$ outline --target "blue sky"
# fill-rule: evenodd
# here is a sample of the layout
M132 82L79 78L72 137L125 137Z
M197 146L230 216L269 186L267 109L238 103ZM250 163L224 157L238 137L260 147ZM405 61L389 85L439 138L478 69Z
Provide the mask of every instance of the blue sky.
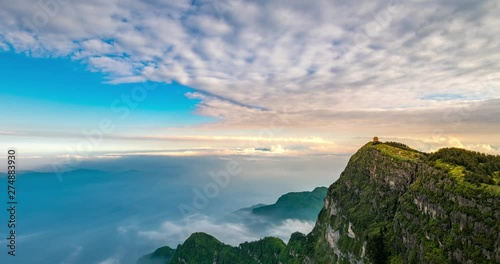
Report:
M0 130L1 140L27 150L33 158L51 153L53 158L69 156L116 156L128 154L201 155L323 155L352 152L375 135L382 139L402 141L423 151L432 151L446 145L499 154L500 46L498 26L500 7L496 1L485 0L474 2L441 0L392 2L388 1L263 1L215 0L162 2L158 1L141 1L71 2L55 0L52 4L23 0L0 5L0 55L0 109L9 125ZM111 120L116 128L112 133L107 133L104 141L84 155L67 153L86 139L84 131L95 129L102 120ZM137 85L158 84L159 88L149 92L143 101L126 111L131 113L124 118L114 101L132 93Z
M0 71L4 74L0 76L1 85L0 90L3 102L2 106L4 111L15 108L16 110L5 116L15 122L25 123L26 118L31 118L31 122L45 122L46 128L57 127L63 123L87 126L101 115L109 113L113 100L120 99L122 94L129 94L133 88L142 83L120 84L107 84L105 74L88 70L87 66L66 58L33 58L20 54L2 52L0 56L0 61L7 62L0 65ZM183 94L194 91L188 87L177 84L156 83L160 87L149 93L146 99L140 102L140 106L134 114L142 118L132 120L138 126L147 126L151 125L164 126L172 126L191 125L212 120L192 113L198 101L186 98Z

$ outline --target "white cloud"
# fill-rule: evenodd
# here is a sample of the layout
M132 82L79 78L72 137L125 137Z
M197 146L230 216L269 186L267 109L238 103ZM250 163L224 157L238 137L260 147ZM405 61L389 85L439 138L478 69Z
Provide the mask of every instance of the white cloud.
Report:
M287 242L293 232L301 232L305 234L309 233L314 228L314 222L310 222L293 219L287 219L276 225L270 225L265 221L261 223L262 226L266 226L265 230L257 231L242 223L236 223L213 219L207 216L199 215L193 215L179 222L169 221L164 222L158 230L149 230L137 231L137 236L142 239L148 239L158 243L162 243L167 245L174 246L185 241L193 232L205 232L215 237L222 242L228 244L235 246L247 241L255 241L267 236L272 236L277 237Z
M500 48L499 7L494 0L468 1L402 1L394 4L390 1L326 1L322 0L232 1L221 0L201 1L176 1L169 3L154 1L74 1L56 6L57 10L47 11L42 2L20 1L0 3L0 19L5 22L0 25L0 48L10 46L16 51L38 56L68 56L88 63L90 69L108 73L111 83L135 82L149 80L169 82L177 81L200 91L187 95L201 100L196 113L218 118L219 122L210 124L211 128L246 129L265 126L283 108L293 109L288 116L288 128L328 131L339 129L362 131L358 124L370 132L384 126L407 133L441 124L435 120L447 122L441 113L455 105L470 107L475 101L500 98ZM475 119L464 120L462 131L478 132ZM495 120L495 107L481 113L481 120ZM496 128L491 121L479 129L491 134ZM374 116L375 111L384 111L382 116ZM47 21L35 21L46 16ZM406 129L408 119L412 124Z
M129 76L133 73L133 69L132 65L125 60L123 59L119 59L107 57L92 57L90 58L89 59L89 63L93 68L101 70L104 72L111 72L119 74L121 76Z
M98 263L99 264L120 264L120 261L118 257L114 256L110 257Z
M5 50L3 51L8 51L10 49L8 45L5 43L0 41L0 49Z
M81 254L83 250L83 248L82 246L78 246L61 262L59 263L62 264L70 264L77 263L77 261Z
M195 215L186 218L179 223L170 221L164 222L158 230L138 231L137 235L141 238L157 241L169 245L173 246L183 242L185 240L194 232L204 232L212 235L223 242L235 246L245 241L259 240L259 236L251 231L244 224L230 223L218 223L206 216L199 215Z
M191 29L199 31L202 34L210 37L214 37L223 35L227 34L231 32L231 28L224 20L220 20L215 17L207 15L201 15L199 16L194 16L189 18L186 23Z
M270 235L273 236L278 237L282 239L287 242L290 237L291 234L295 232L300 232L304 234L307 234L313 230L315 223L315 222L296 220L298 219L286 219L278 226L273 226L270 230Z
M271 148L271 152L274 153L284 153L286 150L282 147L284 146L279 145L275 146L273 145Z
M126 76L128 77L123 77L115 78L107 82L108 83L113 84L130 83L138 83L146 81L146 80L144 77L140 76Z

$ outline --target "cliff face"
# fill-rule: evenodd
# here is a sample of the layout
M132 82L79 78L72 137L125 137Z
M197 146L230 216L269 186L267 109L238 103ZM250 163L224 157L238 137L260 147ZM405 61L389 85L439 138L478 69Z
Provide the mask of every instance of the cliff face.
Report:
M303 260L304 263L489 263L500 262L499 242L500 238L500 197L498 193L498 186L475 185L465 181L462 175L453 175L461 167L451 164L443 167L441 161L429 162L426 154L398 145L368 143L353 156L338 181L331 185L314 229L308 236L304 244L307 253Z
M402 253L401 258L411 263L429 262L436 263L452 262L465 263L500 263L500 196L485 185L481 188L461 181L452 177L446 172L424 165L418 174L418 180L411 186L410 190L401 197L399 208L395 216L393 228L396 233L395 242L396 248Z
M237 263L304 263L308 264L355 263L500 263L500 157L487 155L458 149L445 149L432 154L421 153L399 143L368 143L352 156L347 166L338 180L329 187L324 203L313 231L308 235L293 233L287 246L271 242L271 246L259 241L249 247L242 244L234 253L240 256L249 254L252 258L247 262L233 262ZM196 255L196 250L188 253Z
M309 254L306 258L306 262L317 263L365 263L375 259L381 262L387 261L389 246L385 243L388 237L394 236L390 226L398 207L398 199L410 188L411 184L415 182L419 167L418 160L422 157L421 153L405 150L393 149L389 146L368 144L352 156L346 168L337 182L331 185L324 203L324 207L320 213L315 228L308 237ZM409 154L391 157L391 151Z

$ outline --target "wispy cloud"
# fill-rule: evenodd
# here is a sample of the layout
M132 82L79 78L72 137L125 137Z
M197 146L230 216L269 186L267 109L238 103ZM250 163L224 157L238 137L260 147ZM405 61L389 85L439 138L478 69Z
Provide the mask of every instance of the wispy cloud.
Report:
M98 263L99 264L120 264L120 261L118 257L113 256L111 257L110 257Z
M79 246L78 246L59 264L71 264L78 263L78 259L82 253L83 247Z
M295 232L300 232L304 234L307 234L313 230L315 223L316 222L311 222L294 219L287 219L280 224L282 225L273 226L271 229L270 235L273 236L277 237L282 238L286 237L285 241L288 241L290 234L291 234Z

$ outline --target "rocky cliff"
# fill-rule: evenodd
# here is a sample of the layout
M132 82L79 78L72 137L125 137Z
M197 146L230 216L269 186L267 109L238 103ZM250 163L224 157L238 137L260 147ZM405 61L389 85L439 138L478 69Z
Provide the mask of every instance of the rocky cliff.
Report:
M468 171L465 167L434 158L436 154L431 155L419 152L399 143L376 144L368 143L353 156L338 181L330 186L324 205L314 229L308 236L305 244L306 254L302 262L309 263L490 263L500 262L500 186L482 183L474 184L464 178ZM496 174L500 166L500 158L458 149L453 155L466 156L476 160L484 158L490 160L494 167L492 174Z
M412 149L401 143L390 142L384 143L370 142L353 155L339 179L329 187L324 203L313 231L308 235L293 233L287 246L272 242L271 246L258 241L251 248L258 248L267 254L258 254L241 245L233 251L232 255L252 255L240 263L432 263L500 263L500 157L457 149L445 149L429 155ZM182 256L178 254L181 244L172 259L164 263L176 263L198 253L195 249ZM226 263L219 261L214 261L211 255L211 263ZM200 242L197 246L207 247ZM186 261L181 263L202 263Z

